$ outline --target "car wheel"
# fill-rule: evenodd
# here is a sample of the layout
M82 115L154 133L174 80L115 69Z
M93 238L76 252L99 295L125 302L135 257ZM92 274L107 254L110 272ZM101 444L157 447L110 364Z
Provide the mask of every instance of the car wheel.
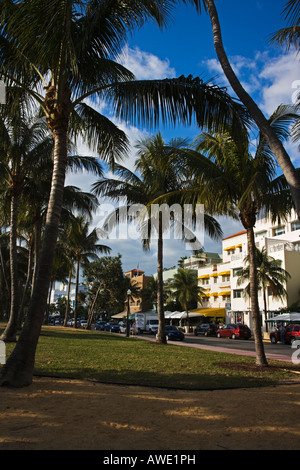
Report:
M277 342L276 338L274 337L275 336L271 337L271 343L276 344Z
M235 340L236 339L236 335L234 334L232 334L231 339Z
M217 337L220 338L221 338L221 334L219 333L217 333Z
M194 332L195 336L198 336L198 333L196 331Z
M208 336L208 332L206 332L205 331L204 336Z

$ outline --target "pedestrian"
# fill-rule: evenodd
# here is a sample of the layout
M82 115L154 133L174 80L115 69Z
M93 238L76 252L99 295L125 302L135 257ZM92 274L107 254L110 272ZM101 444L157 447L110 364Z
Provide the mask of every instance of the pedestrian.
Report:
M285 344L285 336L286 330L284 326L285 325L281 325L280 330L280 338L281 344Z

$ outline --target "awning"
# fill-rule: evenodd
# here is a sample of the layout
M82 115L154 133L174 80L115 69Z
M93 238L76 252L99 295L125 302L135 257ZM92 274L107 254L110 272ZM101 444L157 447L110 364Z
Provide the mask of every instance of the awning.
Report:
M293 313L286 313L275 316L274 317L267 320L265 321L268 322L288 322L292 323L295 322L300 324L300 313L296 312L291 312Z
M206 279L210 277L210 275L208 274L200 276L199 275L198 279Z
M230 275L230 271L226 271L219 273L218 276L226 275Z
M200 308L192 310L189 312L191 313L205 316L206 317L220 317L225 318L226 313L225 308L220 308L212 309L214 308L203 309Z
M235 246L229 246L231 247L224 248L224 251L234 250L235 248Z
M214 274L210 274L210 277L218 277L218 273L212 273Z
M231 295L231 291L223 291L225 292L221 292L217 295L222 296L227 296Z
M214 297L219 295L219 293L218 292L214 292L209 295L212 297Z

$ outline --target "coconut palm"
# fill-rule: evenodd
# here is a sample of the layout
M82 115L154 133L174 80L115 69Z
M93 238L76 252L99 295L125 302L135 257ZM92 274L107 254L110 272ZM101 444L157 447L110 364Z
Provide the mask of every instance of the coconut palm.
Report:
M190 302L202 303L202 299L201 295L204 295L204 291L198 284L198 276L197 271L192 270L187 268L178 268L177 272L174 275L169 284L170 294L170 298L177 299L186 313L186 323L189 329L189 317L188 313Z
M77 216L73 222L67 232L67 237L69 241L69 247L76 265L75 297L74 315L75 329L77 326L77 318L78 296L79 279L81 263L86 262L90 259L98 259L97 253L107 253L111 250L108 246L99 244L97 243L99 239L99 232L95 227L91 232L89 231L90 223L82 216Z
M158 276L157 305L159 324L157 342L166 344L164 309L163 286L163 254L164 234L170 227L171 219L177 235L181 239L186 240L186 230L184 218L176 217L176 213L164 212L168 207L163 204L165 198L172 194L172 204L177 203L182 215L181 196L176 196L186 182L186 176L183 168L175 164L175 157L187 144L185 139L173 139L166 145L160 133L155 136L141 141L136 145L138 152L138 157L135 164L135 173L121 166L115 166L116 179L101 179L93 185L93 190L98 195L106 196L114 200L124 197L127 201L127 207L115 210L106 220L106 224L112 228L115 223L131 220L138 222L144 250L149 250L151 239L157 239L157 264ZM211 218L206 218L206 228L215 239L221 236L221 230L219 224Z
M10 297L11 301L9 321L6 328L1 337L2 341L11 342L16 341L17 322L19 309L19 289L18 270L17 247L19 207L21 194L24 188L28 183L29 174L34 166L38 164L41 160L49 157L49 150L52 146L45 120L28 118L18 109L14 115L0 116L0 124L2 132L2 138L0 144L1 159L0 162L0 177L5 185L5 194L10 202L10 276L11 282Z
M226 92L199 79L181 77L177 79L139 82L133 80L133 74L115 61L125 43L127 34L150 19L154 19L160 27L165 25L174 1L116 0L87 0L79 2L72 0L30 0L23 2L12 0L1 0L0 76L8 87L14 85L23 88L41 107L45 115L54 140L53 176L47 214L44 241L39 264L39 271L22 335L13 353L2 369L2 383L23 385L31 382L36 347L47 301L47 295L57 237L62 204L67 156L67 138L69 130L72 136L81 136L105 159L112 162L127 150L128 142L124 133L107 118L91 106L91 102L106 102L111 105L113 113L118 117L148 124L157 124L160 118L165 121L190 123L194 117L200 126L223 126L234 119L239 124L241 119L235 112L241 107L229 97Z
M279 31L272 35L271 42L275 43L279 45L285 45L288 51L291 47L295 47L299 52L299 48L300 44L299 41L300 25L299 27L300 19L300 0L289 0L286 4L282 13L284 15L284 19L288 22L288 26L279 30Z
M260 134L255 155L251 155L249 140L241 138L237 140L230 133L222 134L212 134L204 133L199 138L196 144L197 153L190 152L185 163L190 166L192 174L195 180L194 190L186 191L186 202L197 197L204 204L208 213L229 216L241 221L247 232L248 253L250 266L249 274L251 307L256 350L256 363L262 366L267 365L262 339L261 326L257 294L258 290L254 231L257 215L261 210L273 214L275 218L279 216L285 217L289 201L288 196L283 192L284 182L281 178L276 178L277 164L265 138ZM288 130L292 121L297 118L297 114L293 114L293 108L280 106L270 119L270 124L277 134L279 139L284 140L289 134ZM288 201L282 204L283 195Z
M271 149L277 160L289 186L299 219L300 219L300 178L285 148L277 137L268 120L255 102L242 86L231 65L224 47L220 23L216 6L214 0L193 0L196 7L200 12L202 5L208 12L211 20L214 44L218 59L229 82L234 91L243 104L245 105L260 131L266 138ZM295 0L288 1L288 6L298 8L294 11L299 13L299 2Z
M263 293L263 300L265 320L267 320L267 289L270 288L273 296L282 299L286 298L287 294L285 287L287 281L290 277L289 273L281 267L281 260L277 260L268 255L268 252L264 246L261 250L256 247L256 257L257 279L259 289L261 289ZM245 257L244 262L246 265L240 272L238 280L238 284L240 285L249 279L250 275L250 263L249 256ZM248 283L244 291L246 296L250 296L250 284Z

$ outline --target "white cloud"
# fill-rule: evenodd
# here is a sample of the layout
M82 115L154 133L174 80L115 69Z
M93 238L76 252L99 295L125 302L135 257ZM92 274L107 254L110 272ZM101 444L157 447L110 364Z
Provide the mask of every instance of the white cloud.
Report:
M174 68L170 66L170 62L167 58L163 60L151 53L140 50L137 46L133 49L125 46L119 58L120 63L133 73L137 79L141 80L150 79L157 79L172 78L176 76L176 72Z

